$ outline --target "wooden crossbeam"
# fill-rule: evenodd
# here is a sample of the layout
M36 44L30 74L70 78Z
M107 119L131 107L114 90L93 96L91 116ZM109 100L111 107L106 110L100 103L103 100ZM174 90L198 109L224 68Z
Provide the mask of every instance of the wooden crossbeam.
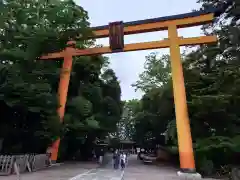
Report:
M167 17L163 17L145 20L135 21L133 22L123 23L123 35L137 34L139 33L150 32L155 31L166 30L173 25L179 28L196 26L197 25L206 24L213 21L214 15L213 11L208 13L199 11L199 12L188 13L184 14L171 16ZM165 48L169 47L169 40L161 40L163 41L144 42L142 43L126 44L122 50L116 51L119 52L124 52L140 50L154 49L161 48ZM117 53L110 47L102 47L98 48L78 49L72 48L71 52L73 56L77 56L92 55L110 53ZM179 46L192 45L197 45L207 43L216 42L217 38L214 36L200 36L202 37L188 38L179 38ZM101 26L92 28L95 39L105 37L110 37L109 29L109 25L105 26ZM53 59L60 58L64 57L64 51L53 53L47 55L43 55L40 59Z
M60 51L62 52L58 52L50 53L46 55L41 56L40 59L51 59L49 60L53 59L60 58L64 57L64 51Z
M214 17L214 13L210 13L210 14L199 15L197 16L184 18L185 16L182 15L183 18L177 19L166 20L153 22L150 21L151 19L146 23L134 25L125 25L124 28L124 35L136 34L141 33L152 32L156 31L167 30L170 25L173 24L177 26L177 28L183 28L196 26L206 24L208 24L212 22ZM93 39L94 38L104 38L109 37L109 31L108 26L100 26L102 27L98 27L92 28L94 35Z
M148 42L136 43L130 44L126 44L122 52L134 51L139 50L157 49L160 48L168 48L170 45L170 43L168 39L164 39L166 40ZM213 43L217 41L217 37L215 36L199 36L201 37L181 38L180 37L178 38L179 44L180 46L195 45L199 45L207 43ZM117 52L112 51L110 47L98 47L98 48L79 49L75 48L77 49L72 48L71 53L73 56L78 56L93 55L102 54L115 53ZM49 59L60 58L64 57L64 51L61 52L49 54L41 57L40 59Z

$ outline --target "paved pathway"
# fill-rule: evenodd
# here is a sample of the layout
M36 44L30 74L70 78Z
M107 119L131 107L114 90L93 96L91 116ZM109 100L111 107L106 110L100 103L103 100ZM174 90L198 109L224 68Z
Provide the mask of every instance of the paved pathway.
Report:
M163 165L161 166L149 165L145 165L140 161L136 160L136 156L132 156L129 161L129 164L124 173L123 180L183 180L181 179L187 180L184 178L180 178L177 174L178 169L174 168L170 166ZM203 179L206 180L214 180L212 179Z
M36 172L28 173L24 173L20 175L20 180L67 180L81 173L86 173L95 168L97 168L97 165L92 163L69 163L71 164L67 163L66 164L54 167L48 168L49 169L40 170ZM0 180L19 180L17 176L16 175L13 175L9 176L0 176Z
M137 157L135 156L130 157L130 158L128 166L125 171L124 176L124 180L179 180L179 178L177 175L177 169L176 169L172 167L168 167L164 166L158 167L154 165L145 165L140 161L136 160Z
M124 171L119 169L114 171L110 162L104 167L97 168L96 164L77 164L79 163L71 164L66 164L59 167L56 167L45 170L29 173L22 174L20 180L181 180L177 175L177 169L170 167L163 166L145 165L140 161L138 161L136 156L132 155L129 159L129 163L128 164ZM0 180L18 180L16 176L2 177L0 175Z
M137 156L133 155L129 157L129 162L127 166L124 171L120 170L121 169L115 170L114 171L110 162L107 166L103 168L99 168L88 172L75 177L69 180L179 180L179 178L176 174L177 170L173 168L164 166L162 167L157 167L153 165L145 165L140 161L137 160Z
M120 169L116 170L113 169L112 161L109 156L109 162L105 165L102 167L98 167L100 168L93 169L87 172L74 177L68 180L122 180L124 173L125 172Z
M124 176L124 171L119 170L105 169L95 169L93 170L83 174L79 174L79 176L74 177L68 180L122 180L123 174Z

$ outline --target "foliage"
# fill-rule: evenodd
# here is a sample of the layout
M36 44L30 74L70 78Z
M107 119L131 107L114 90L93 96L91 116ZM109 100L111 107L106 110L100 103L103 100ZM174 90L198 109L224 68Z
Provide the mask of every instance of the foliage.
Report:
M157 53L152 53L144 58L146 58L146 61L144 67L145 71L139 75L139 79L135 84L131 85L137 89L135 90L143 90L141 91L146 92L149 90L153 88L158 88L163 86L168 83L171 77L170 74L170 63L169 59L170 59L169 55L164 55L159 57Z
M134 128L135 122L135 118L134 120L135 115L139 110L141 105L140 105L138 100L136 99L131 99L133 100L123 102L123 110L121 118L118 124L117 134L117 138L120 140L133 140L133 136L135 133L135 126Z
M164 135L166 128L166 126L171 119L173 119L173 100L171 88L170 64L170 60L168 55L160 56L159 58L158 54L154 53L146 57L145 67L145 71L139 75L139 80L133 86L145 92L146 92L139 103L140 105L137 112L136 110L134 119L135 123L135 134L132 135L134 140L141 145L150 146L154 146L154 144L165 144Z
M120 120L122 104L120 100L121 90L117 79L114 72L108 66L109 63L107 58L102 56L82 57L75 57L72 70L65 116L63 124L60 124L56 110L58 106L57 94L60 69L63 61L59 59L44 61L37 58L43 54L60 51L64 49L68 40L73 39L77 39L77 47L82 48L88 47L93 44L94 40L85 40L91 33L89 25L87 12L81 7L76 5L73 0L15 0L1 0L0 34L1 38L0 47L0 104L2 111L2 117L0 123L0 138L4 139L2 153L22 153L27 152L44 153L46 149L58 136L62 136L61 151L62 158L72 158L80 149L82 156L87 158L96 138L104 136L116 130L116 124Z
M191 52L188 52L182 55L187 99L189 115L198 171L206 175L218 174L220 175L227 174L228 168L237 164L236 160L239 156L240 151L239 147L240 143L239 137L240 133L240 116L238 108L240 104L239 97L240 88L239 84L240 80L240 55L239 46L240 40L239 17L239 9L240 5L238 1L233 1L233 7L232 5L218 18L216 18L213 24L209 26L203 26L204 34L216 34L219 38L219 43L215 45L204 45L199 47ZM145 94L140 101L141 109L135 115L135 133L136 141L144 141L145 144L150 142L155 145L157 142L152 140L160 138L163 132L165 139L166 145L175 147L177 144L177 135L173 99L170 69L169 60L169 56L165 55L159 58L156 54L151 54L145 58L146 60L144 73L140 74L139 79L133 86L138 89L142 90ZM203 9L214 6L221 6L226 1L205 0L200 0Z

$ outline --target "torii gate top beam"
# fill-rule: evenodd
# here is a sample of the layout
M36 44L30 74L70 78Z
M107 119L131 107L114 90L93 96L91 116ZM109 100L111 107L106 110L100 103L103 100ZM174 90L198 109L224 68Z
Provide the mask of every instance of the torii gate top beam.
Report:
M141 33L152 32L156 31L167 30L169 23L173 23L177 25L177 28L183 28L201 25L211 23L214 17L215 16L214 11L197 11L195 12L187 13L183 14L168 16L161 17L143 20L134 21L123 23L124 27L124 35L136 34ZM109 25L106 25L102 26L92 27L92 29L94 33L94 38L102 38L109 37Z
M188 15L175 16L171 16L171 18L164 17L160 18L150 19L145 22L145 20L136 21L127 23L127 27L125 22L123 29L123 35L137 34L140 33L158 31L163 30L167 30L169 26L173 24L179 27L191 27L196 25L205 24L212 22L214 17L214 13L207 14L203 14L196 11L195 16L188 16L192 13L187 13ZM141 43L125 44L123 52L139 50L153 49L160 48L165 48L169 47L169 40L161 40L163 41L143 42ZM71 54L74 56L93 55L110 53L114 53L116 51L112 51L110 47L103 47L92 48L82 49L76 49L78 48L71 49ZM192 45L216 42L217 38L214 36L201 36L203 37L191 38L180 38L180 45L184 46L187 45ZM101 26L92 28L93 32L93 38L97 39L98 38L110 37L109 25ZM65 50L60 52L56 52L47 54L48 55L44 55L39 59L51 59L64 57ZM178 19L173 19L173 17L178 17ZM134 25L129 25L132 23ZM117 51L120 52L122 51Z
M183 17L187 14L183 14L183 16L170 16L171 18L164 17L160 18L152 19L148 19L146 22L145 20L135 21L136 23L130 24L133 22L123 23L124 27L124 35L128 35L142 33L166 30L168 29L169 24L174 23L177 27L178 28L182 28L189 27L211 23L214 17L213 13L206 14L202 14L196 13L199 15L195 16L189 16ZM104 38L109 37L109 25L104 25L106 26L101 26L92 28L94 35L93 39L94 38ZM172 18L174 17L178 17L178 19L174 19Z
M172 25L174 25L178 28L184 28L189 27L211 23L213 21L214 17L218 16L227 9L232 2L232 0L227 1L221 8L213 8L206 10L202 11L198 11L182 14L177 15L160 17L156 18L127 22L121 24L122 28L122 36L126 35L142 33L157 31L166 30ZM93 55L109 53L122 52L151 49L162 48L169 47L169 40L166 39L161 41L145 42L141 43L125 44L121 51L114 51L109 47L90 48L86 49L81 49L73 48L70 53L74 56ZM217 36L200 36L202 37L184 38L179 37L179 46L194 45L198 45L208 43L212 43L217 41ZM94 36L90 38L102 38L111 37L110 32L110 25L103 25L105 26L92 27L93 35ZM48 54L40 57L40 59L51 59L64 57L65 50L60 52L57 52Z
M184 28L201 25L208 24L212 22L213 18L218 16L225 11L232 4L232 0L227 0L229 1L222 6L218 8L210 8L206 10L197 11L193 12L175 15L167 16L142 20L132 21L123 23L124 27L124 35L128 35L133 34L150 32L163 30L167 30L169 22L174 22L177 26L177 28ZM94 38L102 38L109 37L109 25L105 25L101 26L93 27L91 28L94 32ZM201 17L201 19L198 18Z

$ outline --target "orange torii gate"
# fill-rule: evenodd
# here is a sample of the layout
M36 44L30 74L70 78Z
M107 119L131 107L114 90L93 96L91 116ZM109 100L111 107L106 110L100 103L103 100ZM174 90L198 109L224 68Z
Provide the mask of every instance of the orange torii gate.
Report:
M195 45L200 45L208 43L213 43L217 42L217 36L204 36L187 38L179 37L177 31L178 28L183 28L206 24L211 23L216 15L217 17L221 12L225 11L226 7L222 7L219 9L213 9L205 11L200 11L189 13L171 16L157 18L124 23L122 22L115 22L105 26L101 26L92 28L94 36L94 38L100 38L109 37L110 47L100 47L84 49L79 49L75 48L75 41L69 41L64 51L43 55L40 59L64 58L60 79L58 92L59 94L59 102L60 106L58 112L61 122L63 121L70 77L73 56L93 55L141 50L164 48L170 48L173 87L175 107L179 151L180 161L180 166L183 172L195 172L195 164L192 144L192 140L189 121L186 99L186 95L184 81L180 52L180 46ZM168 30L168 38L160 41L145 42L130 44L124 44L124 35L128 35L156 31L160 31L163 30ZM60 142L60 138L53 143L51 157L52 161L57 161L58 151Z

